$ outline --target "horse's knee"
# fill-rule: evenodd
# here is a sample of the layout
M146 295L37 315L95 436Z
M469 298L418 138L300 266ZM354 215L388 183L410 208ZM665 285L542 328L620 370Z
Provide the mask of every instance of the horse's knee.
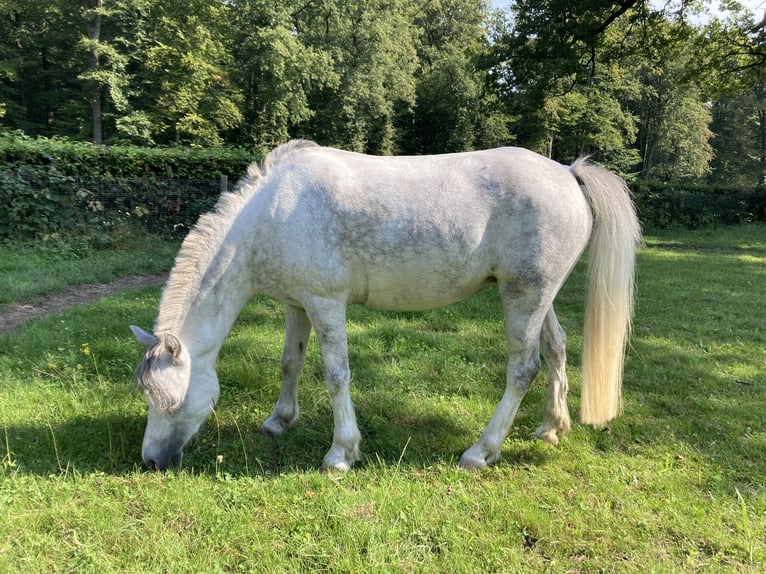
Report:
M523 392L527 391L540 370L541 364L539 356L534 356L528 360L517 364L511 369L509 369L509 378L508 383L513 383Z
M350 372L348 368L341 366L334 366L327 370L326 377L326 384L328 392L333 396L343 389L347 389L350 381Z
M292 378L297 377L299 374L303 364L303 359L301 356L289 355L284 355L281 360L281 372L283 377Z

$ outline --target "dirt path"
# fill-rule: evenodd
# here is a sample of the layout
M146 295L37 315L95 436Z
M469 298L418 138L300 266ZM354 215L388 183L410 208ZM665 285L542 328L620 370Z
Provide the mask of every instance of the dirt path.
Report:
M75 286L63 292L39 299L29 304L12 304L0 305L0 334L7 333L26 320L63 310L73 305L95 301L102 297L125 291L138 289L148 286L164 284L167 278L167 273L158 275L131 276L119 279L107 284Z

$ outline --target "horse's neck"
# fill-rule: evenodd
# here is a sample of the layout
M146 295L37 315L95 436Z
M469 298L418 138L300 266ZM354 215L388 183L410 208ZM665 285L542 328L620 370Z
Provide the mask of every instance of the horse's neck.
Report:
M205 271L200 271L194 279L185 281L181 278L175 278L172 273L169 281L167 297L164 296L158 320L158 326L174 332L187 347L192 357L209 356L214 360L239 313L252 295L252 283L248 267L232 252L228 258L223 250ZM162 311L166 301L171 309L175 296L180 298L185 302L175 310L176 316L163 316ZM182 293L170 293L171 290L180 289Z

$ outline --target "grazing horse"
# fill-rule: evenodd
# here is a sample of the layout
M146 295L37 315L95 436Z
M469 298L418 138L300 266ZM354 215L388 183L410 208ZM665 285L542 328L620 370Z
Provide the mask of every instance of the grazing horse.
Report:
M346 471L359 457L360 434L349 392L350 375L345 320L349 303L400 311L432 309L459 301L493 284L498 288L504 314L507 349L506 387L501 401L479 439L461 456L460 466L475 470L497 461L519 406L540 367L540 352L547 363L549 394L544 418L535 436L553 444L570 428L565 367L565 335L553 310L554 298L589 243L589 283L583 342L581 421L602 426L619 413L624 351L630 328L633 300L634 258L641 231L627 187L619 177L582 159L567 167L525 149L511 148L429 156L374 157L319 146L309 141L292 141L271 151L260 166L253 164L234 192L223 194L213 212L203 215L184 241L163 292L153 334L131 326L136 339L147 348L136 374L149 404L141 457L150 468L162 469L180 464L184 447L211 412L220 396L215 362L224 340L245 303L258 292L285 304L286 325L279 397L272 415L263 423L262 430L276 436L295 425L299 417L297 385L312 327L320 345L334 420L333 442L323 461L323 469Z

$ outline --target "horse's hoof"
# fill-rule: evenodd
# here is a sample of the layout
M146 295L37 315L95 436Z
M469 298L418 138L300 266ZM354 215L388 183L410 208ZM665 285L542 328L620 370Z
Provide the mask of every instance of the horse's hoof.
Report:
M555 446L560 442L555 429L547 429L539 428L535 434L535 438L543 441L549 444Z
M281 425L275 424L273 422L265 421L261 427L261 432L266 435L271 436L278 436L282 434L286 429Z
M298 417L296 417L292 420L286 423L283 418L272 416L262 423L261 432L267 435L274 436L279 436L291 428L296 424Z
M330 474L344 474L348 472L351 467L349 463L345 461L334 462L324 461L320 468L321 471Z
M458 464L458 467L464 470L472 472L484 470L487 466L487 462L483 459L464 455L461 458Z

